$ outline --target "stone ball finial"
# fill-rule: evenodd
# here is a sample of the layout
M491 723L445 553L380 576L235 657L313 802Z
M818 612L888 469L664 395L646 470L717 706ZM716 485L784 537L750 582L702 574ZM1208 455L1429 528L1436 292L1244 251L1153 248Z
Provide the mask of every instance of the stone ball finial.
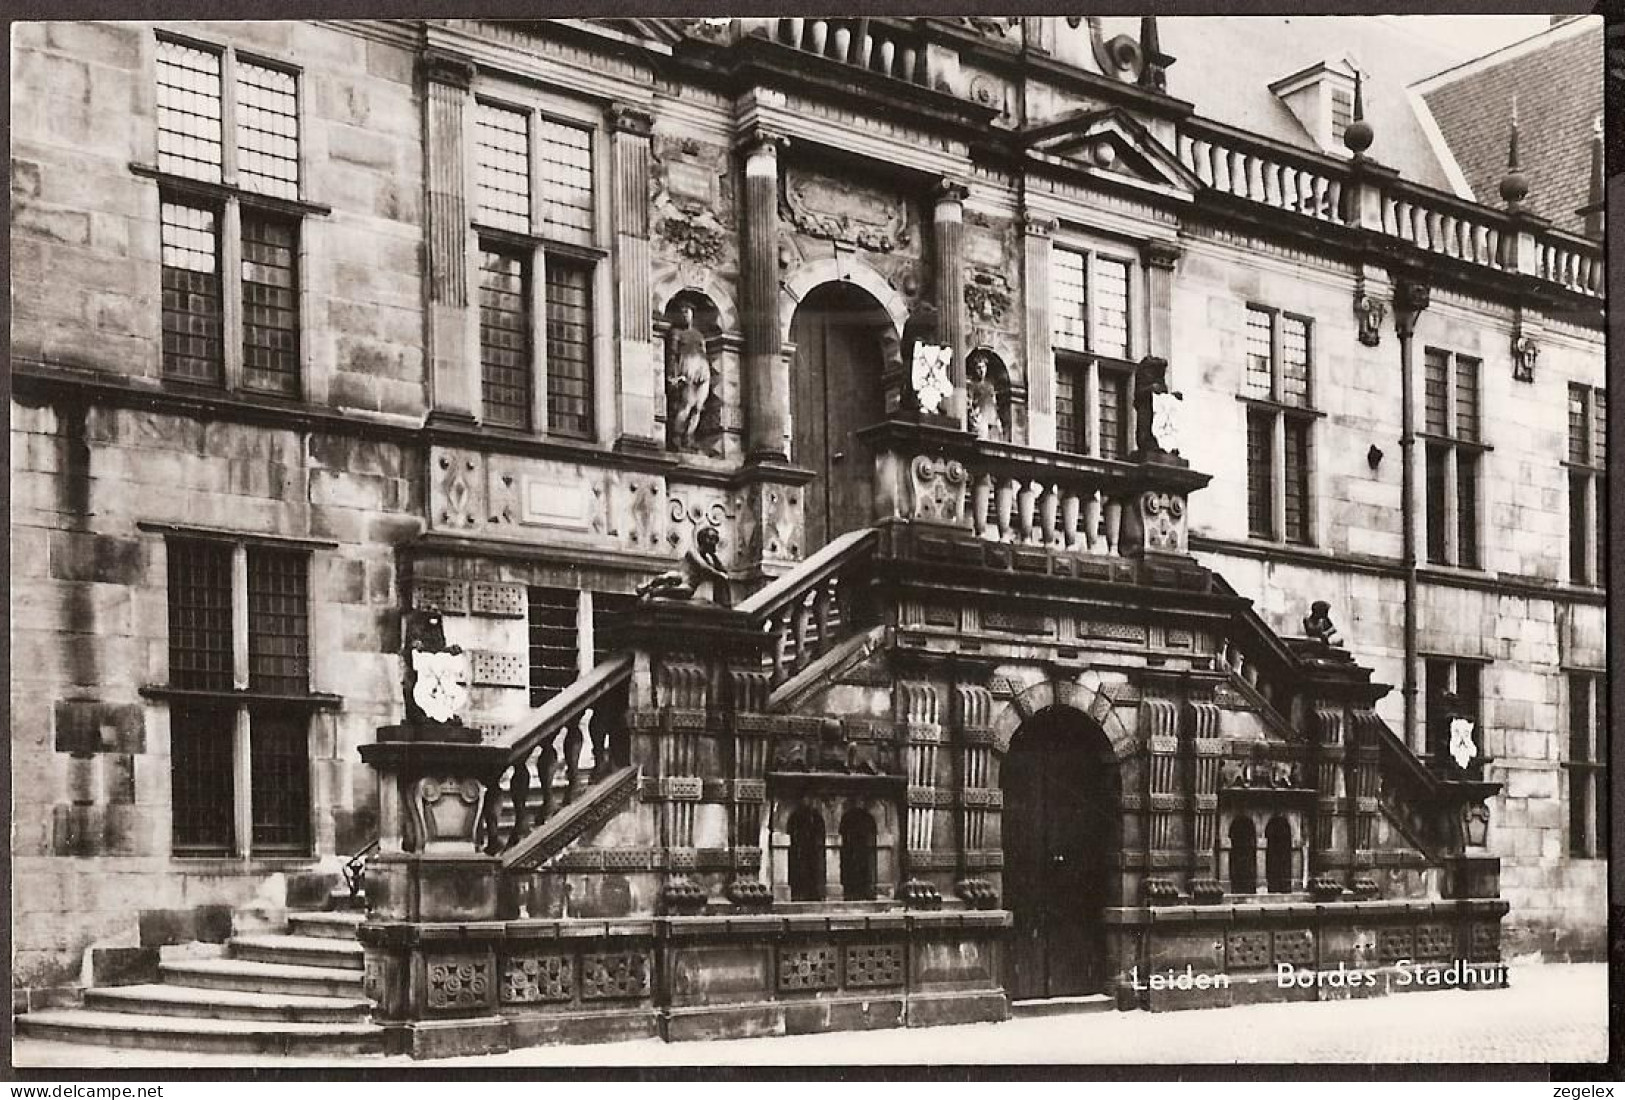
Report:
M1355 156L1362 156L1374 141L1374 128L1365 118L1363 98L1363 74L1356 67L1352 118L1343 135L1344 144Z

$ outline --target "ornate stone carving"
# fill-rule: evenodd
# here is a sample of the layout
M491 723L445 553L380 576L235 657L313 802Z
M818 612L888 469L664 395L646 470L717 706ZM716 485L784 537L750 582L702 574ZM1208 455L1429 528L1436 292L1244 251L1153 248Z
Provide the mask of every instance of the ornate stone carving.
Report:
M846 946L845 953L846 984L851 987L882 987L900 985L904 979L904 952L901 944L860 944Z
M1367 293L1361 292L1356 294L1354 302L1354 310L1359 324L1358 337L1361 344L1368 347L1380 346L1382 326L1386 317L1387 307L1382 301Z
M486 958L467 956L453 956L429 960L426 966L428 1008L432 1011L445 1012L475 1009L485 1005L490 984L490 964Z
M901 196L883 189L811 172L805 169L793 168L785 173L784 198L787 221L807 235L843 242L871 251L889 253L912 242L912 234L907 203Z
M1514 337L1511 344L1515 380L1522 382L1533 382L1540 351L1539 345L1533 337L1524 333Z
M403 688L407 721L414 723L431 722L460 724L462 711L467 707L470 672L467 659L461 647L446 644L443 619L438 609L412 611L408 616L402 653L404 667Z
M808 947L783 947L778 951L778 988L782 991L831 990L838 987L838 961L837 948L831 944Z
M1163 491L1148 491L1141 494L1140 505L1144 519L1145 549L1155 551L1178 552L1182 549L1185 507L1183 498L1177 494Z
M972 319L1000 327L1004 326L1012 301L1012 296L1007 278L1001 273L977 269L966 284L964 290L964 299L967 310Z
M573 999L575 990L574 961L569 955L535 955L511 956L505 961L503 978L498 997L503 1004L562 1003Z
M439 526L449 528L463 528L476 526L483 511L484 479L480 474L481 457L473 453L439 450L435 457L434 493L432 518Z
M642 997L648 995L650 986L650 968L648 955L642 952L626 952L611 954L588 954L581 957L580 997L583 1001Z
M1317 600L1312 603L1310 612L1302 619L1305 636L1312 639L1329 648L1339 644L1341 640L1329 615L1329 602L1322 600Z
M959 461L938 456L919 455L910 463L911 517L917 520L925 520L959 526L963 520L965 489L969 474Z
M707 402L712 393L713 367L708 354L706 336L695 326L695 311L692 303L678 300L672 309L675 314L665 339L665 375L667 394L667 425L668 445L675 450L692 447Z

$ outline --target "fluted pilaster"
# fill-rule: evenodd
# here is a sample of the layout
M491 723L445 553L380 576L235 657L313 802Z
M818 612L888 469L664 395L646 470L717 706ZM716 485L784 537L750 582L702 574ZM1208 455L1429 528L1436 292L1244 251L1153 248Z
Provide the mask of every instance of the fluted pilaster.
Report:
M1055 389L1055 366L1052 342L1052 330L1050 272L1051 240L1056 223L1054 219L1028 214L1023 221L1023 293L1024 297L1028 446L1048 450L1056 448Z
M1144 245L1143 256L1147 277L1148 328L1145 354L1159 358L1173 364L1172 349L1172 293L1175 268L1183 250L1170 242L1152 241ZM1174 384L1170 375L1169 384Z
M616 104L608 112L611 135L618 391L620 408L620 449L651 450L659 447L655 432L656 413L663 396L652 346L651 291L651 251L649 237L649 198L652 116L640 107Z
M940 338L952 351L950 378L954 388L942 411L957 424L964 424L964 361L966 338L965 327L963 237L964 201L968 192L966 186L945 178L937 186L934 197L933 232L936 297L935 303L940 319Z
M469 354L471 327L468 296L469 219L465 162L465 118L471 104L470 88L475 69L471 60L452 53L433 49L419 56L418 68L424 87L427 234L430 304L427 320L427 340L431 361L431 410L433 417L473 420L478 389L477 364Z

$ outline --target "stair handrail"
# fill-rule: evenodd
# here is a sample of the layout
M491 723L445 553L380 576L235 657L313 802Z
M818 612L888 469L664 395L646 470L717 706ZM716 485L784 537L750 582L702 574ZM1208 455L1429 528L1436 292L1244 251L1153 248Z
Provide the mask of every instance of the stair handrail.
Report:
M508 749L507 766L511 767L525 760L538 745L551 738L599 704L608 694L630 680L634 666L634 655L628 651L606 658L543 705L533 710L526 723L493 742Z
M877 529L866 527L840 535L789 571L736 605L735 610L747 616L755 623L765 623L775 614L803 598L818 585L854 564L872 552L877 539Z

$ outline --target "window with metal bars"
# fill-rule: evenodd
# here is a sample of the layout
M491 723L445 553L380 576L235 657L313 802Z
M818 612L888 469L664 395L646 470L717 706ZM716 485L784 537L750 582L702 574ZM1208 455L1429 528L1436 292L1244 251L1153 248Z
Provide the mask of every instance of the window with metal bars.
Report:
M529 117L527 113L482 102L476 108L475 145L476 173L476 220L482 224L519 233L529 233L531 228L530 151Z
M1606 393L1603 389L1571 383L1568 389L1569 428L1567 453L1569 526L1569 575L1572 583L1583 585L1601 585L1606 573Z
M235 710L231 707L178 704L170 708L170 754L172 826L172 853L178 856L229 856L235 851Z
M593 428L593 374L592 271L590 265L573 263L548 256L546 277L547 415L549 431L588 438Z
M292 397L300 395L299 221L283 200L298 202L301 190L298 76L292 71L239 56L236 51L158 36L156 86L161 252L162 363L165 376L181 382ZM190 179L220 185L216 199L199 200ZM227 301L241 302L240 319L227 333Z
M583 670L623 650L624 646L624 622L637 601L634 595L532 585L528 591L528 619L530 635L530 705L539 707L576 680ZM590 616L590 652L588 636L582 616Z
M222 293L220 271L219 214L213 209L165 201L161 206L162 360L165 375L176 380L214 386L224 384Z
M298 284L298 222L242 211L243 368L245 388L291 397L300 395L300 352Z
M214 702L172 704L172 824L175 855L230 855L240 841L253 853L308 853L311 841L308 716L299 699L309 693L309 557L304 549L239 543L215 538L170 537L167 541L170 688L215 693ZM250 807L248 836L238 837L238 806ZM233 764L242 754L248 759L247 777L239 776ZM288 695L290 704L269 705L264 696ZM246 630L239 636L235 608L245 611ZM253 701L232 701L244 691L253 693Z
M531 427L532 373L529 256L517 251L486 246L481 249L479 297L480 321L480 352L483 417L487 424L523 429Z
M1606 691L1601 673L1573 671L1567 674L1568 750L1564 766L1567 775L1568 819L1568 852L1573 858L1605 858L1608 853L1609 823L1607 810L1608 796L1606 784L1607 750Z
M1247 305L1242 396L1247 405L1248 524L1250 537L1307 545L1314 541L1312 492L1314 411L1312 405L1312 325L1309 319L1262 305Z
M1052 343L1057 349L1095 354L1121 360L1131 358L1131 287L1133 264L1129 260L1092 250L1057 248L1052 251L1051 283Z
M1480 567L1479 512L1480 463L1486 448L1480 438L1481 415L1479 386L1480 360L1432 347L1424 350L1423 379L1424 495L1426 552L1429 563L1471 568Z
M250 792L252 847L257 854L305 854L311 847L310 765L308 723L304 715L257 707L250 714Z

